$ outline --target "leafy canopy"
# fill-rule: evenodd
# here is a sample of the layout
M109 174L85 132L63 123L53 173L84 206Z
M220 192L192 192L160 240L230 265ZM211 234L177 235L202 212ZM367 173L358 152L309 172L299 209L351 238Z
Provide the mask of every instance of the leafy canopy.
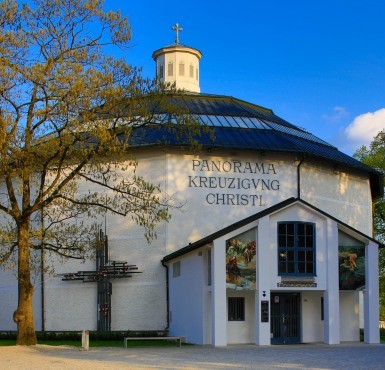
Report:
M118 12L104 12L102 0L35 0L22 5L13 0L5 0L0 5L0 167L3 196L0 200L0 209L6 216L7 222L0 225L1 250L0 262L5 262L17 249L20 239L18 233L21 224L28 222L28 248L57 252L64 257L84 258L95 237L96 226L89 220L96 219L108 212L124 216L128 215L144 229L148 239L155 237L155 225L160 221L169 219L168 208L174 204L162 194L160 186L149 182L137 174L137 163L134 158L128 156L129 148L128 142L133 125L139 118L142 125L159 122L167 116L156 115L154 107L173 114L189 134L194 132L194 121L177 108L168 105L164 88L153 81L141 77L140 70L109 54L111 47L127 48L131 35L131 29L127 19ZM44 214L44 228L37 227Z
M385 174L385 129L377 135L371 143L369 147L363 146L355 152L354 157L366 164L376 169L383 174ZM374 235L377 240L385 245L385 198L381 198L374 201L373 213ZM379 259L380 283L380 316L382 320L385 320L385 250L381 249Z

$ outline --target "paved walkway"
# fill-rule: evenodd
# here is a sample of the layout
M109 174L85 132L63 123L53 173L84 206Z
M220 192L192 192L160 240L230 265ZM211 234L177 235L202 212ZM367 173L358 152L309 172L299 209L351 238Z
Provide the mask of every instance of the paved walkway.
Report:
M0 347L0 369L124 369L167 369L171 370L210 369L220 370L249 369L373 369L385 369L385 344L369 345L361 343L330 345L321 344L279 345L264 347L248 345L230 346L222 348L217 348L202 346L165 347L117 348L92 348L88 351L72 347L50 347L46 346L26 347Z

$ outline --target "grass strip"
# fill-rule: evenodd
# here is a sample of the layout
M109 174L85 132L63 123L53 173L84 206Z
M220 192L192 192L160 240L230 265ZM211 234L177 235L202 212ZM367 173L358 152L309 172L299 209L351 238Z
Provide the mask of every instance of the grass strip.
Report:
M136 341L128 341L128 347L151 346L177 346L177 343L172 342L168 341L153 341L149 340L141 341L140 340ZM81 347L81 341L56 340L38 340L38 344L48 345L55 346L70 346ZM90 347L124 347L123 340L119 341L90 340ZM0 346L12 346L16 345L16 340L0 340Z

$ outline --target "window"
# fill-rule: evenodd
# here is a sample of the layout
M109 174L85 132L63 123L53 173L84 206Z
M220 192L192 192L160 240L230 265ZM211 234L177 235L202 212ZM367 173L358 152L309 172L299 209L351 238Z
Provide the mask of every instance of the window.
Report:
M206 252L208 252L207 258L208 257L207 261L208 273L208 286L211 286L212 284L212 275L211 277L212 271L212 264L211 253L211 249L210 249Z
M198 68L196 68L196 79L198 82L199 79Z
M313 223L297 222L283 222L278 224L278 269L279 275L306 275L310 276L315 275L315 226Z
M185 66L184 62L180 62L179 65L179 76L184 76L185 74Z
M168 64L168 76L173 76L173 64L174 63L170 62Z
M174 278L180 276L181 273L180 268L180 261L176 261L178 262L173 263L173 276Z
M164 66L161 64L159 67L159 78L162 78L163 80L164 76Z
M228 300L228 321L245 321L245 298L243 297L229 297Z
M192 78L194 77L194 68L192 64L189 66L189 77Z

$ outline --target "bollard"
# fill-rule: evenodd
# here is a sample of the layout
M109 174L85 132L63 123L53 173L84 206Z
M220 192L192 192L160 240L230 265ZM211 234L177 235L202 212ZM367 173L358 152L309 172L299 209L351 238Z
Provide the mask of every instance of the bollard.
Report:
M82 348L86 350L89 350L89 330L84 330L82 333Z

